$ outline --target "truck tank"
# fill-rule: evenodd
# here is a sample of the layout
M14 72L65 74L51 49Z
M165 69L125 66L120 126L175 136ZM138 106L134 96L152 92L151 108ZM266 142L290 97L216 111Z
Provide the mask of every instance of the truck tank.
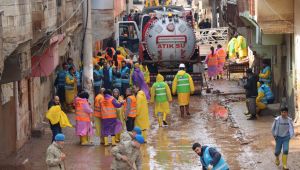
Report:
M196 39L195 35L194 30L188 22L181 18L176 15L168 15L159 18L151 22L148 28L146 28L145 35L145 47L149 56L153 62L158 63L161 67L166 68L177 68L180 62L188 62L194 54L196 45Z

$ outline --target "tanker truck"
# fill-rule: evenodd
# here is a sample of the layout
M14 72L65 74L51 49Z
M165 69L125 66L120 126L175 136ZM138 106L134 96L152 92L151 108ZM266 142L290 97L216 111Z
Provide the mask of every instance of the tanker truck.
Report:
M185 63L187 68L188 72L193 73L192 64L197 61L199 54L199 49L196 45L196 39L195 32L193 28L193 21L190 19L192 14L191 11L186 11L182 6L159 6L155 7L147 7L142 10L142 14L138 24L134 21L122 21L118 22L115 35L116 45L125 47L138 56L138 61L147 63L149 71L153 74L160 73L166 75L167 82L170 83L178 69L179 63Z

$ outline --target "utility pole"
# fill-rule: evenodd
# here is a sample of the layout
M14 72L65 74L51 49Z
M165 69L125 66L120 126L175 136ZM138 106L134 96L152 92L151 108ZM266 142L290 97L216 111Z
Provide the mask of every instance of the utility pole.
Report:
M83 87L85 91L89 93L90 97L90 101L93 103L94 96L93 83L93 66L92 59L93 61L92 41L92 33L91 10L91 4L92 6L91 0L86 0L83 7L84 7L83 13L84 26L85 36L84 40L83 57Z
M216 1L218 0L210 0L212 9L212 28L217 28L217 2Z

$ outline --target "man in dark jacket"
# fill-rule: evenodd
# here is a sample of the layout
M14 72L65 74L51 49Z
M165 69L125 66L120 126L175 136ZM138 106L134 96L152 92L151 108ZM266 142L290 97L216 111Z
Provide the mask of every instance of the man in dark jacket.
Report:
M246 96L247 100L246 102L248 110L248 113L246 113L252 115L246 120L255 120L256 118L256 98L258 94L257 85L258 78L257 76L253 74L252 69L247 69L246 73L247 75L247 82L245 86L244 87L246 90Z

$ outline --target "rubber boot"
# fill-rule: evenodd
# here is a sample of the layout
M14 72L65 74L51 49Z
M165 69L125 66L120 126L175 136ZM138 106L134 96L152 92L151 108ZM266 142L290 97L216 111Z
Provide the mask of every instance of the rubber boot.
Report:
M157 114L159 127L162 127L162 122L163 124L162 120L163 122L161 112L160 112Z
M104 137L104 146L109 146L108 139L108 137Z
M164 126L168 126L168 124L166 120L167 118L167 113L164 112L163 115L163 124Z
M88 137L86 136L82 136L81 139L81 145L87 145L88 143Z
M118 133L117 135L116 133L115 140L117 143L120 142L120 137L121 133Z
M116 146L116 137L114 136L111 137L111 142L112 146Z
M287 163L287 156L288 155L284 154L282 156L282 162L283 170L288 170Z
M100 137L100 143L103 144L104 144L104 137Z
M184 116L184 108L185 110L184 106L180 106L181 117L183 118Z
M280 164L279 156L276 156L275 163L278 167Z
M147 143L147 130L142 130L142 135L144 138L145 143Z

